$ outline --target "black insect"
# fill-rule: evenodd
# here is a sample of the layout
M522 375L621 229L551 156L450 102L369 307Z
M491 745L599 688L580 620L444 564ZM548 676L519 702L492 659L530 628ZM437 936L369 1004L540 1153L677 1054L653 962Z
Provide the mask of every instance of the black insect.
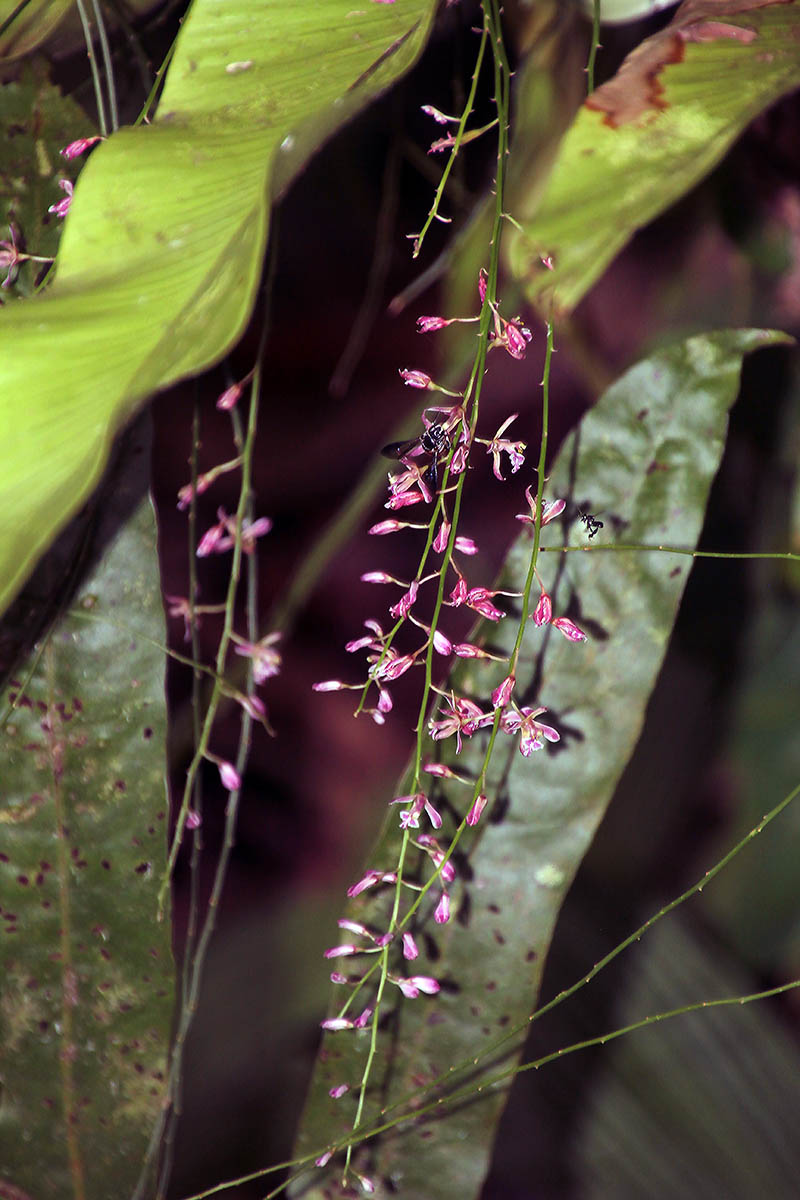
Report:
M581 521L585 524L589 539L592 539L600 529L604 527L604 522L600 520L593 514L589 513L585 513L578 509L578 514Z
M441 424L435 423L427 427L421 436L405 441L391 443L381 449L381 454L386 457L399 460L404 460L419 453L431 455L431 460L422 476L422 481L432 494L437 488L439 461L450 451L451 443L447 430Z

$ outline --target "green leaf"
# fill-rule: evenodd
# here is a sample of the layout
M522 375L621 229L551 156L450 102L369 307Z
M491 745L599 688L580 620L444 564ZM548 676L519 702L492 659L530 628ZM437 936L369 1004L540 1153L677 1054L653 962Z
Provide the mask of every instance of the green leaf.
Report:
M156 922L156 892L165 867L167 798L165 788L164 621L159 590L154 515L147 502L111 547L70 615L53 630L31 677L22 673L2 702L0 809L1 1054L0 1179L27 1194L52 1197L128 1195L135 1182L150 1132L165 1096L165 1066L174 998L169 922Z
M800 77L800 9L797 5L754 0L746 5L734 0L692 0L682 6L670 24L630 53L615 77L596 90L585 103L565 138L542 199L535 176L530 185L526 175L512 177L507 200L510 213L523 227L511 231L506 245L511 270L524 284L529 298L543 311L571 311L632 235L704 177L753 118L779 97L796 88ZM515 128L515 139L525 145L526 127ZM543 265L542 258L552 258L552 270Z
M73 7L72 0L0 0L0 61L10 61L30 54L52 35Z
M55 534L81 505L101 475L113 435L152 392L219 360L240 335L252 309L266 241L270 191L284 187L325 137L408 67L424 45L434 0L411 0L397 7L371 4L355 8L345 0L226 0L226 4L197 0L184 24L156 118L152 125L121 130L93 152L79 177L60 247L55 283L45 295L0 313L1 401L0 501L4 514L0 536L0 609L4 608Z
M450 923L438 927L430 917L439 889L425 902L423 919L411 927L422 952L405 973L434 975L443 985L438 995L402 1001L391 984L382 1010L376 1069L370 1081L364 1129L401 1115L405 1121L356 1152L356 1164L404 1195L462 1199L479 1193L509 1083L487 1087L496 1072L513 1065L523 1044L560 906L636 744L692 562L688 556L613 547L627 543L697 545L708 494L724 448L728 410L736 395L743 353L783 340L782 335L750 330L718 333L681 342L638 364L608 390L564 446L548 479L546 496L588 505L605 523L591 544L575 514L568 533L580 551L563 554L565 529L554 522L544 529L539 571L558 615L570 614L590 634L587 644L570 643L551 626L539 629L530 621L517 674L515 700L521 705L549 707L542 719L558 728L562 740L549 750L523 758L516 742L501 732L490 764L488 794L497 798L476 829L465 828L453 859L458 873ZM360 1077L370 1029L326 1035L299 1143L303 1152L317 1152L345 1136L354 1112L353 1092L334 1102L327 1091L345 1081L354 1089ZM455 680L455 690L490 710L489 696L504 672L475 662ZM432 801L450 823L461 821L470 793L462 786L443 780L428 785ZM499 587L519 592L527 575L532 543L528 527L511 550ZM388 926L387 900L368 891L351 904L347 915L380 933ZM397 815L391 816L367 868L396 869L399 838ZM473 779L480 769L484 747L478 734L455 759L451 742L441 742L447 763ZM516 621L510 619L481 629L478 638L507 656L514 642ZM467 1084L467 1100L421 1117L419 1108ZM423 881L431 876L426 854L411 851L403 877ZM338 968L355 977L375 959L342 959ZM322 1196L331 1177L322 1174L303 1195ZM371 1002L369 990L359 998L352 1015ZM337 988L333 1003L341 1003L347 987Z

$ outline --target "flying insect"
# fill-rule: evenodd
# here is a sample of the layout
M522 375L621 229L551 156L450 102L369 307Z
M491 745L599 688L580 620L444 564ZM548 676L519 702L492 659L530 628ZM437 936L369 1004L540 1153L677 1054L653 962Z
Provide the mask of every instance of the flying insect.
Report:
M578 513L579 517L586 527L590 541L604 525L604 522L591 513L584 513L579 508Z
M381 449L381 454L385 457L402 461L419 453L431 455L431 460L422 476L422 480L431 493L436 492L439 463L451 448L450 438L446 429L441 424L435 423L427 427L420 436L404 441L390 443Z

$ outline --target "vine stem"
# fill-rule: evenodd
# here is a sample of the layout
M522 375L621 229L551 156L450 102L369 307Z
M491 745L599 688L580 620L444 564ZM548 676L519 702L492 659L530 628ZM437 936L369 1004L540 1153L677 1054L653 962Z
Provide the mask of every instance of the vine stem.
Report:
M594 90L594 73L596 57L600 45L599 41L601 6L601 0L593 0L593 13L592 30L590 51L586 69L587 73L587 94L591 94Z
M496 161L495 200L486 293L480 316L478 346L462 402L465 411L469 405L469 438L471 443L476 430L489 341L489 330L497 300L497 288L507 154L510 87L510 71L503 44L499 9L495 0L486 0L481 48L472 81L472 87L460 124L455 147L440 187L444 185L473 103L485 45L491 39L493 53L495 98L498 116L498 140ZM426 735L426 720L431 698L434 648L433 637L443 605L447 574L455 546L466 474L462 472L456 484L450 532L442 560L425 662L425 675L416 727L412 791L418 788L421 771L422 751ZM360 1081L357 1106L352 1126L354 1134L361 1124L369 1081L376 1056L380 1011L389 971L389 949L387 945L381 953L380 972L370 1030L370 1043ZM409 830L404 830L396 870L396 880L389 930L394 931L408 923L425 895L441 873L444 861L420 892L400 922L400 900L404 886L403 871L410 838ZM430 520L426 543L416 577L421 578L434 536L434 529L443 504L440 496ZM353 1144L351 1140L346 1147L342 1182L347 1183ZM459 828L450 846L445 863L454 850L461 833ZM428 228L439 199L439 192L420 239ZM443 489L448 488L449 462L444 471Z

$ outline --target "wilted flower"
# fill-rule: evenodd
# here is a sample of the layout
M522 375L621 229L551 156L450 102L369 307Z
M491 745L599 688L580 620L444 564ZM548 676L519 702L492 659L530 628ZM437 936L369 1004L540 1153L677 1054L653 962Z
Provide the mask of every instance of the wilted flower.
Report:
M281 654L275 647L282 635L280 631L274 631L255 643L236 640L233 648L237 654L250 658L253 664L253 676L256 684L260 684L279 673L282 661ZM320 686L316 690L323 690Z
M59 187L64 191L65 195L62 199L49 207L48 211L60 218L64 218L69 210L72 202L73 194L73 185L70 180L61 178L57 182Z

